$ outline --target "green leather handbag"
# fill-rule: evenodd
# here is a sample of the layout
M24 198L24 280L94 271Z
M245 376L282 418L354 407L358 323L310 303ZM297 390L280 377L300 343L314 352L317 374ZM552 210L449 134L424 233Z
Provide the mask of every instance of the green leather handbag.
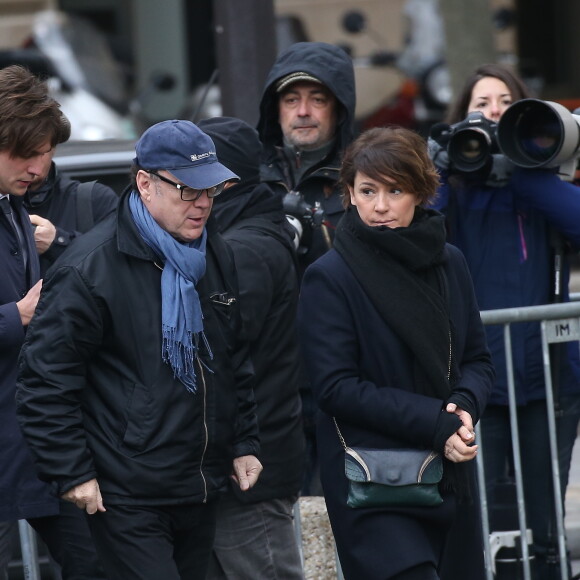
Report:
M345 452L345 473L349 483L347 506L354 508L366 507L423 506L437 506L443 501L439 491L438 484L442 478L443 468L441 456L437 452L430 450L402 449L375 449L346 447Z
M350 508L379 507L426 507L437 506L443 502L438 486L443 474L443 462L440 454L432 450L406 449L376 449L347 446L335 421L336 428L345 452L345 472L349 486L347 504Z

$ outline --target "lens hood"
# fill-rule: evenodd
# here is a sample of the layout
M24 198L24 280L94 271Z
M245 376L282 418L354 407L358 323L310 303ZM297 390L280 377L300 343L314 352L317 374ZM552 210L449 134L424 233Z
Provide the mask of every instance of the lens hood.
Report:
M527 168L546 167L557 167L577 156L580 145L580 116L573 114L561 104L554 102L531 98L518 101L511 105L504 113L499 122L497 130L497 138L499 147L503 154L518 166Z

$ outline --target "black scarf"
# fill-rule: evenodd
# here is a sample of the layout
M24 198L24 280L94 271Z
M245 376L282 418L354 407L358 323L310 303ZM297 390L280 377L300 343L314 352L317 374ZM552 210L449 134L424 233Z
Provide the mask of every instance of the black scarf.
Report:
M334 247L347 263L382 318L410 349L414 355L414 376L416 392L445 400L450 395L450 383L449 379L451 326L449 318L446 276L442 266L446 262L444 217L436 211L417 207L412 223L407 228L370 227L363 223L355 207L351 205L336 228Z

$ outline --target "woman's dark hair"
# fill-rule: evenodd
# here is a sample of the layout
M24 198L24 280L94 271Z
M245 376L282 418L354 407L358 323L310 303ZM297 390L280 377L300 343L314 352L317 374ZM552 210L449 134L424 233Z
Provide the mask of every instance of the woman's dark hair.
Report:
M475 84L484 78L489 77L496 78L505 83L510 92L513 103L514 102L530 96L529 91L523 81L507 68L501 65L492 63L479 66L467 79L460 92L457 98L451 106L447 115L446 122L450 124L455 124L465 119L467 115L467 111Z
M360 172L377 181L385 183L385 178L393 179L403 190L413 193L417 196L420 205L425 205L434 198L439 184L439 176L428 154L425 140L415 132L401 127L391 126L370 129L362 133L345 151L340 172L340 182L343 192L343 205L346 209L350 204L349 186L353 187L356 174Z

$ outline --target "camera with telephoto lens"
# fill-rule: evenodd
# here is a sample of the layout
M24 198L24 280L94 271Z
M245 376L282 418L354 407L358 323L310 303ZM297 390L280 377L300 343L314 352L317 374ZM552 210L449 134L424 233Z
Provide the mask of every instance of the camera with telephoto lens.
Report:
M513 103L503 114L498 124L497 137L500 151L516 165L526 168L559 168L559 174L562 179L572 179L580 156L580 110L576 109L573 113L559 103L531 98L526 98Z
M325 219L324 212L318 203L311 205L306 202L303 195L299 192L294 190L288 192L283 199L283 206L287 220L293 228L295 233L294 238L294 244L299 254L307 252L312 242L312 234L314 229L322 226Z
M493 153L499 152L496 137L497 124L489 120L480 112L472 112L462 121L453 125L440 129L438 135L434 137L436 141L446 148L450 164L456 171L470 173L483 169L489 162Z

